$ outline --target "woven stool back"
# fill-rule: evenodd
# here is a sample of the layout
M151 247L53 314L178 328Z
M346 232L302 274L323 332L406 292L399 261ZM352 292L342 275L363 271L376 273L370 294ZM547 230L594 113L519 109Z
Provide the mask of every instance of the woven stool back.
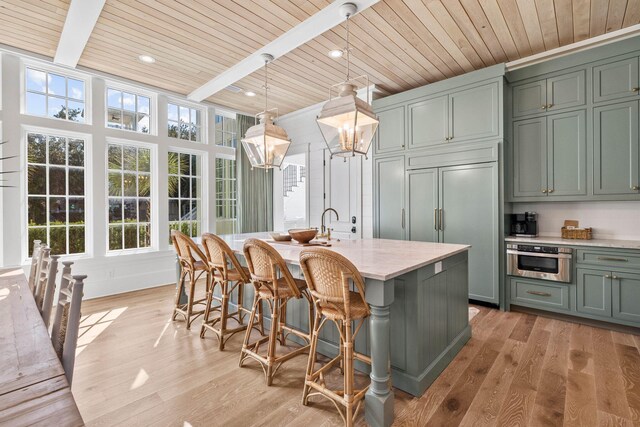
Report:
M210 233L205 233L202 237L202 241L208 261L211 267L215 268L222 276L224 280L228 280L228 271L230 266L239 273L244 283L248 283L249 279L240 264L232 250L224 240L218 236Z
M281 276L296 298L300 298L301 294L284 260L278 252L270 245L263 241L258 239L250 238L245 241L243 249L251 275L251 278L254 284L268 286L275 297L278 293L278 269Z
M345 257L333 251L322 248L310 248L300 251L300 263L310 292L321 308L333 308L344 314L347 319L351 319L350 280L354 283L356 291L365 303L364 286L364 280L355 266ZM366 314L369 315L368 306L365 302Z
M201 261L206 264L207 262L207 256L201 251L192 238L177 230L172 230L170 235L179 259L182 265L193 270L194 265L197 261Z

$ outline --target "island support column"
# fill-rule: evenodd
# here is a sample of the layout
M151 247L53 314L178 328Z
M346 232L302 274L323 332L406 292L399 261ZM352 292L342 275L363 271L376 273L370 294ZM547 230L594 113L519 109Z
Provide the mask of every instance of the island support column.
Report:
M366 279L365 288L365 298L371 309L371 314L369 321L371 361L371 385L365 396L365 418L368 424L373 427L387 427L392 424L394 417L394 394L391 388L390 353L390 306L394 299L394 279L385 281Z

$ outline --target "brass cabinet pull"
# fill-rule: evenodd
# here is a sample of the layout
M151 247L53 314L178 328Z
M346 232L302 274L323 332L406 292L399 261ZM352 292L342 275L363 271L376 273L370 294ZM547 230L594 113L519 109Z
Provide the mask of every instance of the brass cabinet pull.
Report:
M438 230L438 209L434 209L434 229L437 230Z
M635 186L635 185L631 187L631 190L637 191L640 190L640 186Z
M609 279L613 278L612 277L612 276L607 274L607 275L604 276L604 278Z
M552 294L544 292L537 291L533 291L529 290L530 291L525 291L529 294L540 296L549 297L553 296L552 295Z
M544 110L548 107L545 105L544 105L540 107L542 108L540 109Z
M598 260L607 261L613 261L624 262L628 262L628 259L623 258L609 257L604 257L600 256L599 255Z
M640 92L640 87L633 87L631 91L635 93L636 93Z
M443 230L443 209L439 209L439 229L442 230Z
M547 193L549 193L549 194L554 192L554 189L549 189L548 188Z
M613 274L612 279L617 280L621 278L615 275L614 276Z
M547 189L543 189L540 191L544 194L545 194L549 191Z
M547 109L551 108L555 105L553 104L548 104L547 107Z
M405 210L403 207L401 210L402 217L401 220L402 225L402 229L405 229Z

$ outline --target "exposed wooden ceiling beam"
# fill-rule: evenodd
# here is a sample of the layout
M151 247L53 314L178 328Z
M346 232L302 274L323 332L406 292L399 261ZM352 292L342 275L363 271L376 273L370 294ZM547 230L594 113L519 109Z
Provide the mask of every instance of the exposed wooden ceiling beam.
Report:
M299 47L343 22L345 18L339 11L341 6L345 3L351 3L356 4L358 13L376 4L380 0L337 0L332 3L266 45L256 51L189 94L188 99L195 101L201 101L216 93L261 68L264 64L261 54L266 53L270 54L277 58Z
M54 59L55 63L75 68L84 50L86 45L104 5L106 0L72 0L68 10L65 22L60 38Z

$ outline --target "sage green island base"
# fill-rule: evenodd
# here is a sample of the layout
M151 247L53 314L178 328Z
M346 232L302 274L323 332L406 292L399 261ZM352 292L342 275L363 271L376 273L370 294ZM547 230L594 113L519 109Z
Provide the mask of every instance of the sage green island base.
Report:
M392 386L419 397L446 367L471 336L471 328L468 321L468 246L433 243L375 239L352 240L332 243L331 249L348 257L361 272L365 280L365 297L371 308L371 315L358 334L355 345L356 351L370 355L372 362L371 367L358 361L355 368L370 374L371 384L365 399L365 419L370 426L391 426L393 419L393 391ZM306 304L300 300L292 300L287 305L286 321L288 325L307 331L309 330ZM335 356L338 352L339 335L335 328L327 324L322 331L317 351L328 356ZM294 277L303 277L299 267L299 252L304 248L270 242L286 260ZM242 244L247 237L258 237L269 241L268 234L243 234L223 236L242 262ZM254 290L248 285L245 289L244 307L250 307Z

